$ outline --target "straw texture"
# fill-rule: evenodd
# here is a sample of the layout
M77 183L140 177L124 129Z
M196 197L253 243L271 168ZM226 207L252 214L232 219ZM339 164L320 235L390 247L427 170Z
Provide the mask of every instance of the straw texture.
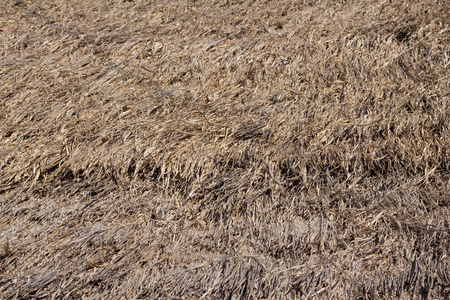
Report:
M107 1L18 0L0 2L0 296L7 299L450 299L450 22L448 1L265 1L111 0Z

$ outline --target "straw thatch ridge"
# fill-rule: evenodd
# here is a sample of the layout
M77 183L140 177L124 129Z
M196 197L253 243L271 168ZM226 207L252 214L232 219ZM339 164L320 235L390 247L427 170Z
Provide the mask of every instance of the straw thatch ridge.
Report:
M201 299L450 299L450 76L450 22L448 1L297 1L111 0L105 1L21 0L0 3L0 297L6 299Z

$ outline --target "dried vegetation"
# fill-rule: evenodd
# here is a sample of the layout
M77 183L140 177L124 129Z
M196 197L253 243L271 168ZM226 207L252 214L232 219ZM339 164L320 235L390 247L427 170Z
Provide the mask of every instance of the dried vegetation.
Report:
M450 298L450 186L450 9L447 1L258 1L242 0L156 1L19 0L0 3L0 294L6 299L95 299L113 296L118 299L155 298L188 299L315 299Z

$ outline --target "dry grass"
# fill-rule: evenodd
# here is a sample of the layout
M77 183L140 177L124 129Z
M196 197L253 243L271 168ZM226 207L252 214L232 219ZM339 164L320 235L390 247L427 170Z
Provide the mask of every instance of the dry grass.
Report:
M97 299L101 298L240 299L315 299L450 298L450 130L450 8L447 1L233 1L157 1L15 0L0 3L0 297L7 299Z

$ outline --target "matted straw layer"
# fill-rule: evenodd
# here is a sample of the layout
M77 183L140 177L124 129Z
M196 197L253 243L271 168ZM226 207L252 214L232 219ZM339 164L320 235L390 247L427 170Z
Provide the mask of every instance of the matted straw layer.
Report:
M17 0L0 3L0 295L6 299L97 299L101 298L146 299L325 299L450 298L450 133L450 8L447 1L202 1L117 1Z

